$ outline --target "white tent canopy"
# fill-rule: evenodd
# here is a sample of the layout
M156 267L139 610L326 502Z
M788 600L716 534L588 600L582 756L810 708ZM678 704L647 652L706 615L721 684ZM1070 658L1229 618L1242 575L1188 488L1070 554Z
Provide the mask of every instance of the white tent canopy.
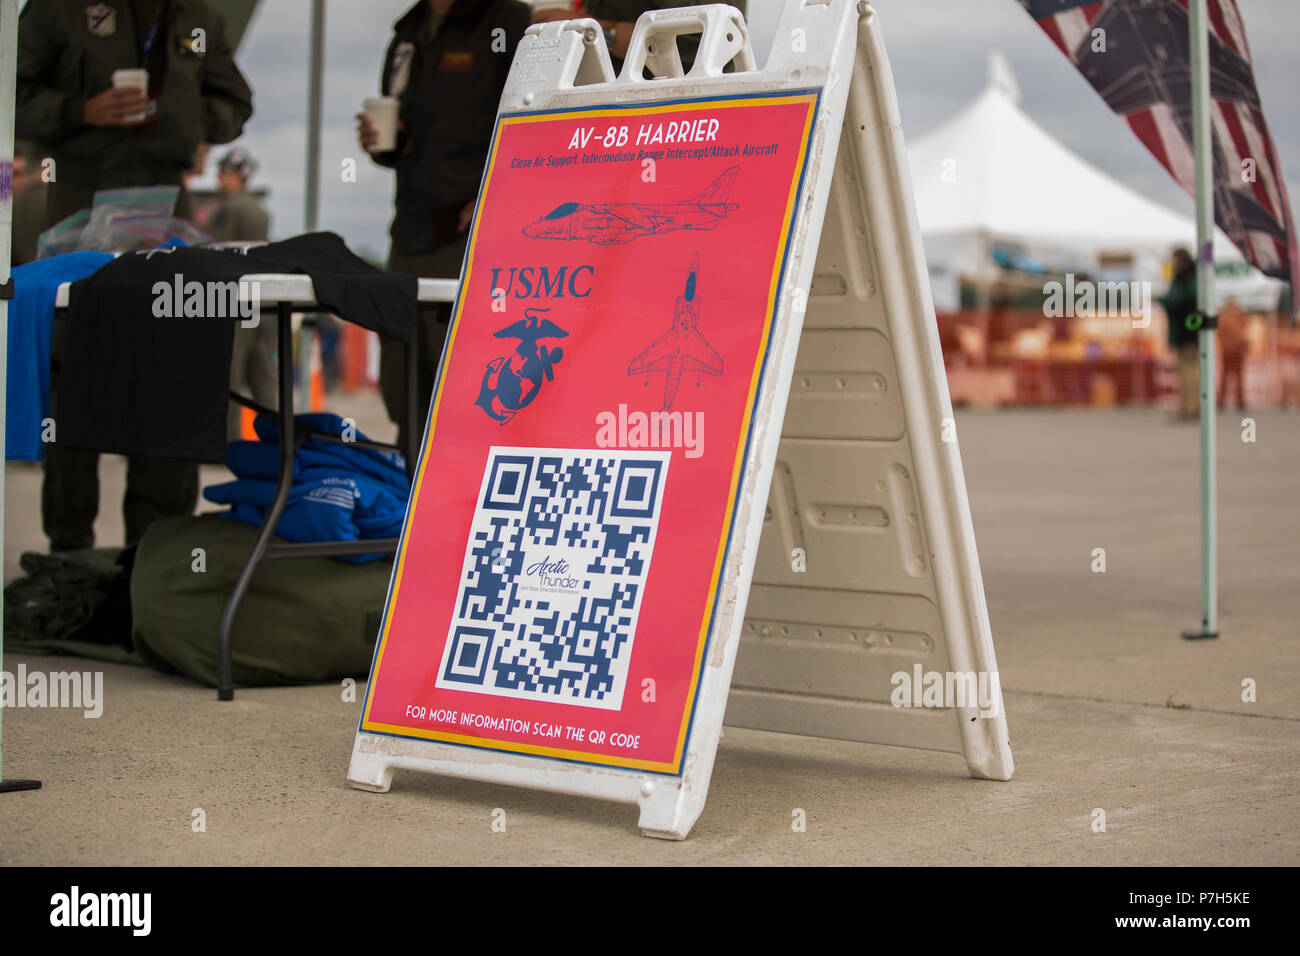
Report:
M1098 257L1104 254L1133 255L1134 279L1160 280L1160 266L1175 246L1195 247L1195 222L1152 201L1084 161L1040 127L1019 107L1019 91L1006 58L996 51L991 55L989 83L976 99L941 126L914 141L909 147L909 162L918 216L928 255L940 269L980 278L990 274L989 247L996 242L1012 242L1053 265L1095 269ZM1215 256L1218 262L1243 262L1227 236L1216 229ZM1115 136L1130 135L1117 120ZM1257 272L1260 282L1281 285Z

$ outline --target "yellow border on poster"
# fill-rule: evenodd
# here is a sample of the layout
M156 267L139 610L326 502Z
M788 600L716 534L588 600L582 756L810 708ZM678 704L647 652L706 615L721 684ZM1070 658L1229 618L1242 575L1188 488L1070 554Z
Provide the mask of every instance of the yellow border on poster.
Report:
M722 527L723 531L719 543L693 661L691 681L671 762L640 760L402 726L370 722L371 693L380 670L391 623L390 609L395 605L402 582L407 542L404 528L391 594L386 603L382 630L367 692L360 730L580 762L672 774L680 771L690 718L693 713L705 649L735 507L735 500L754 409L755 395L770 345L771 328L796 205L805 170L810 137L819 90L789 95L745 94L713 100L643 106L633 104L617 107L523 114L499 118L478 207L482 208L489 191L503 129L513 125L578 118L611 117L630 113L650 114L806 103L807 109L783 220L776 261L770 278L762 338L763 346L753 368ZM445 376L439 376L408 510L408 521L415 513L436 427ZM465 289L473 273L479 217L475 214L460 288ZM442 359L444 367L450 360L466 296L460 294Z

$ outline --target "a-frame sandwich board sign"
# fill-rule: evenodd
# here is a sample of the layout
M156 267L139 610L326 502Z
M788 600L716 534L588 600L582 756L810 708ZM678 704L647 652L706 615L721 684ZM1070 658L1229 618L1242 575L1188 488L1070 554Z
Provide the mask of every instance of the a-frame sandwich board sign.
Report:
M852 0L788 0L767 66L757 69L740 12L724 4L651 12L639 19L621 75L614 77L597 23L586 19L531 27L515 53L496 126L348 774L355 787L386 792L398 767L638 804L644 834L683 839L702 811L725 713L737 725L964 753L972 775L1007 780L1012 766L979 568L889 70L873 10ZM701 33L693 68L683 76L677 36Z

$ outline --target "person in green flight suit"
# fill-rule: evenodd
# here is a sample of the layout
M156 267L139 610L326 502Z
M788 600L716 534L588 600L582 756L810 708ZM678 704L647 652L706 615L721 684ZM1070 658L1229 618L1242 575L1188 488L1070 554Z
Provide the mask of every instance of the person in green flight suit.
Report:
M218 162L218 187L222 197L208 224L208 231L215 242L267 242L269 230L269 216L257 198L248 188L248 181L257 168L257 163L245 148L237 147L227 152Z
M171 184L181 187L174 214L188 219L189 201L182 182L200 143L226 144L239 136L252 112L252 93L235 63L221 17L203 0L30 0L19 17L16 107L16 134L46 146L54 163L48 198L48 218L53 224L92 204L96 190ZM99 508L98 453L58 447L57 441L46 448L42 506L43 524L53 552L88 547L94 544L93 524ZM136 542L154 518L192 513L197 498L198 470L193 462L130 458L123 507L128 545ZM114 86L112 74L119 69L147 69L147 92ZM62 355L62 322L56 321L51 354ZM57 376L51 375L51 402L57 423Z

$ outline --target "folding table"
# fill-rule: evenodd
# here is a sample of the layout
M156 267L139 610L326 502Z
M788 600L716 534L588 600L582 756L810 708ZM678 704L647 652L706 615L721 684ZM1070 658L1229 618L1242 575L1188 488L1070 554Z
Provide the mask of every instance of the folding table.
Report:
M232 391L231 399L242 406L277 418L279 429L279 471L276 492L259 529L258 535L224 608L219 630L218 697L222 700L233 700L233 647L234 625L243 599L262 560L280 558L354 555L396 552L398 538L291 543L271 541L291 491L296 448L310 438L344 444L342 437L318 432L294 421L293 402L292 311L321 311L310 276L302 274L247 274L239 281L241 297L256 288L262 313L274 310L277 323L278 412ZM356 447L401 451L406 455L408 477L414 477L423 430L416 396L418 332L413 328L406 346L407 406L405 410L407 448L399 448L396 444L356 439L345 442ZM458 280L419 278L417 298L421 311L454 301L458 287ZM64 310L69 304L69 282L58 288L55 307Z

